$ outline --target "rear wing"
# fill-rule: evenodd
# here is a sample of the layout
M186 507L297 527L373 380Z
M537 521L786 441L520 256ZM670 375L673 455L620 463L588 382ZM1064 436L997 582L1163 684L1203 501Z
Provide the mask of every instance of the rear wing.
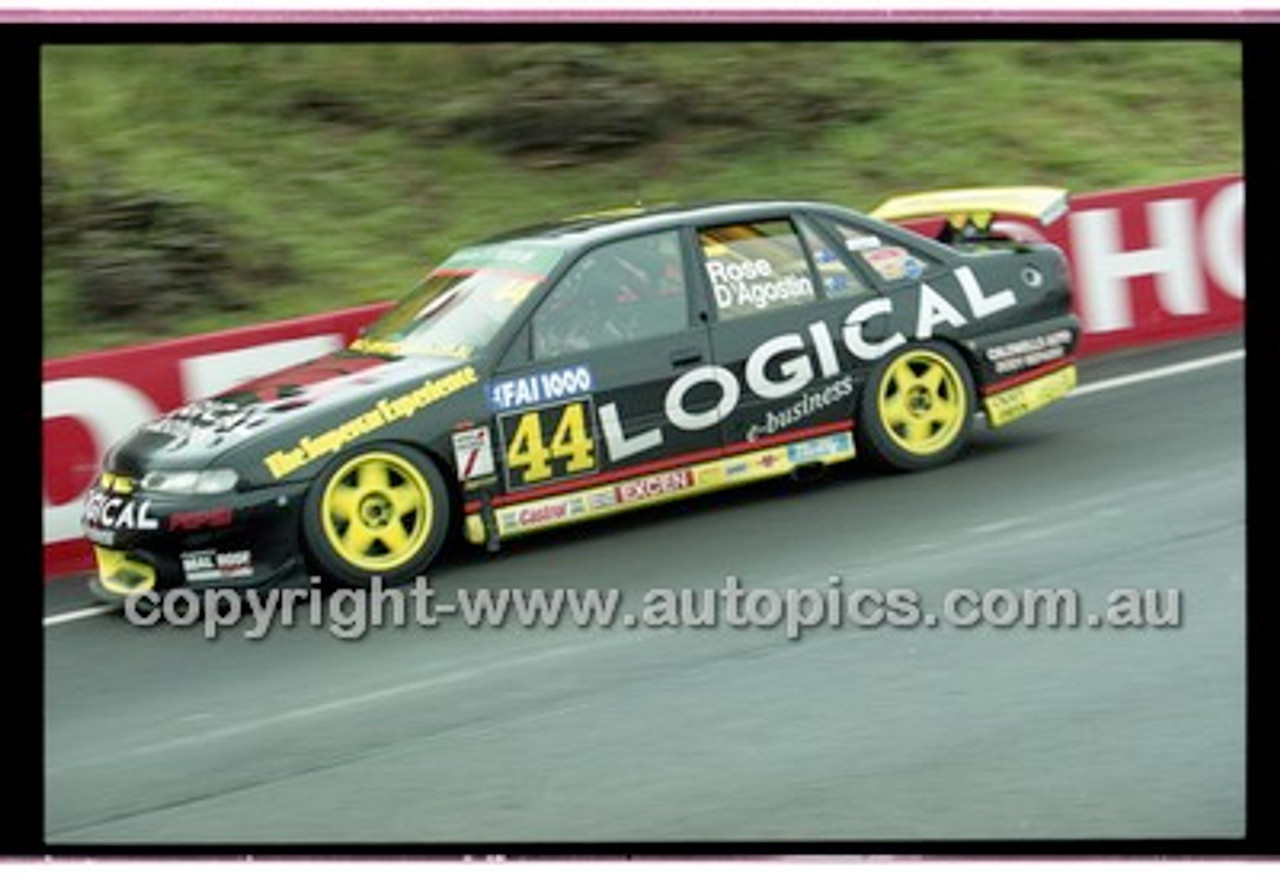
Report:
M1032 220L1046 228L1068 211L1068 191L1060 188L1036 186L1017 187L976 188L932 191L891 198L869 213L874 218L893 223L943 217L947 223L939 238L946 242L969 242L996 239L1021 239L992 231L996 216L1013 217Z

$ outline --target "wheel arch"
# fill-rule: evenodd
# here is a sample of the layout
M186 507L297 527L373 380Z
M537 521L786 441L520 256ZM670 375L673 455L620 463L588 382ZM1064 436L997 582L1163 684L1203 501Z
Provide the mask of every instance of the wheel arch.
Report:
M908 344L918 344L930 341L941 342L953 348L963 359L973 381L973 402L970 410L976 414L981 412L981 379L983 375L983 369L979 356L972 346L971 342L955 336L946 334L933 336L929 339L915 340Z
M449 437L445 436L433 442L428 442L418 438L407 436L398 436L382 438L378 443L399 445L416 451L431 461L440 474L449 497L450 515L450 525L448 529L448 536L451 540L461 529L463 522L461 518L464 505L463 489L457 478L456 466L445 453Z
M926 338L908 338L869 364L869 373L855 408L854 427L860 450L872 465L892 471L910 471L939 466L956 458L967 447L971 427L978 414L980 399L971 348L949 336L939 335ZM945 398L936 401L942 405L943 414L937 416L927 402L918 420L928 423L931 437L936 424L939 437L937 446L916 448L901 435L912 433L905 428L900 432L883 421L880 387L894 366L905 359L916 360L909 355L918 351L931 351L945 362L952 364L960 382L964 384L968 402L963 410L955 410L952 414L959 417L959 424L954 426L945 414ZM909 425L919 427L918 421L908 420Z

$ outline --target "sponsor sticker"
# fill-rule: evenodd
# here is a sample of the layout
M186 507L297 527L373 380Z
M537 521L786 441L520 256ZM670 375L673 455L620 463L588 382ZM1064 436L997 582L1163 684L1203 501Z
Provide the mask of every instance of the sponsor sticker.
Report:
M594 380L589 367L584 364L520 377L505 379L491 383L488 388L489 399L492 407L496 412L503 412L571 398L594 391Z
M187 581L207 581L251 576L253 571L251 553L247 550L224 552L211 550L184 551L181 555L182 568Z
M664 496L694 487L694 477L691 471L685 469L647 476L615 485L618 502L624 504Z
M853 290L852 282L850 276L842 273L824 276L823 281L825 288L830 295L840 295Z
M1013 388L988 396L983 403L989 425L994 428L1002 426L1042 407L1064 396L1076 386L1076 366L1067 367Z
M595 490L585 493L580 493L499 509L495 514L501 535L509 536L583 518L595 511L605 510L617 503L615 498L604 499L601 494L604 490Z
M905 249L897 246L885 246L860 252L862 256L883 279L890 282L905 279L917 279L923 274L923 264Z
M463 344L432 343L418 344L360 337L347 344L347 350L383 356L401 356L410 355L442 357L463 360L470 359L474 353L474 347Z
M618 497L617 490L613 487L607 487L607 488L589 491L586 496L586 503L589 511L595 511L606 510L615 506L618 502Z
M458 478L465 481L493 475L495 471L495 465L489 426L481 426L452 434L452 441Z
M85 536L90 542L107 547L112 547L115 545L116 533L110 530L104 530L92 527L85 529Z
M746 440L754 441L762 437L780 432L850 397L854 390L854 384L851 376L842 376L821 389L808 392L795 401L780 409L767 411L761 420L752 424L746 431Z
M238 435L246 433L263 424L268 418L260 410L246 404L212 399L205 399L184 405L146 424L148 430L174 437L178 441L193 441L225 435Z
M429 380L404 394L378 400L374 407L334 428L316 435L302 437L293 448L273 452L265 457L263 462L274 478L279 479L318 459L337 451L347 444L392 423L412 417L416 412L448 397L460 390L479 382L475 368L468 365L438 378Z
M1050 333L990 346L985 349L984 355L997 373L1007 374L1029 369L1065 356L1073 338L1073 332L1069 328Z
M551 272L564 253L558 248L528 243L497 243L493 244L483 244L466 247L455 253L440 266L440 271L502 268L541 276Z
M564 501L553 501L523 506L515 509L505 516L509 516L513 519L508 522L515 527L522 528L531 528L557 522L566 518L569 514L568 503Z
M151 501L143 499L126 498L106 493L99 488L93 488L86 499L84 518L86 524L105 529L116 529L150 530L159 528L159 521L150 515Z
M567 522L629 506L681 495L694 488L699 482L693 469L678 469L631 479L579 492L499 509L495 514L502 534L513 535L559 523Z
M696 484L700 486L714 486L719 485L724 482L724 477L723 466L720 464L714 464L698 469L696 477Z
M187 512L177 512L169 515L167 519L167 525L170 530L177 531L189 531L206 528L218 528L230 525L233 520L233 510L229 507L220 507L211 509Z
M787 446L788 459L791 463L796 464L818 461L833 457L853 453L853 443L851 433L843 432L812 439L794 442Z
M878 248L882 245L882 241L876 235L867 235L858 237L845 239L845 245L851 252L861 252L872 249Z

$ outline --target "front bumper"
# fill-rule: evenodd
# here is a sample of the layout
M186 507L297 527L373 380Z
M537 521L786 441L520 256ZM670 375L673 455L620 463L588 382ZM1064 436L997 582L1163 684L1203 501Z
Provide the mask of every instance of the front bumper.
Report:
M116 602L140 594L182 587L194 589L261 587L304 569L300 540L300 512L307 488L305 483L211 496L154 495L138 491L130 480L109 474L99 478L87 504L82 526L95 551L97 574L90 588L97 597Z

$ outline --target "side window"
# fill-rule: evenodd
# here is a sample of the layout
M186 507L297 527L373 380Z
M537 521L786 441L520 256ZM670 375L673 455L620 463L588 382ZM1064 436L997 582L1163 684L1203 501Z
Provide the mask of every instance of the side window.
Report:
M871 289L860 272L832 249L823 236L807 222L800 220L799 225L805 244L809 251L819 275L824 290L828 298L836 299L852 297L867 292Z
M858 257L884 282L894 282L906 279L917 279L923 276L933 263L930 259L896 243L884 241L876 234L838 221L836 228L849 252Z
M678 232L669 230L604 245L583 256L548 295L531 319L534 359L551 358L611 345L643 340L677 332L688 326L687 298Z
M780 220L736 224L699 230L702 263L707 275L720 319L734 319L816 300L816 288L800 239L790 221Z

